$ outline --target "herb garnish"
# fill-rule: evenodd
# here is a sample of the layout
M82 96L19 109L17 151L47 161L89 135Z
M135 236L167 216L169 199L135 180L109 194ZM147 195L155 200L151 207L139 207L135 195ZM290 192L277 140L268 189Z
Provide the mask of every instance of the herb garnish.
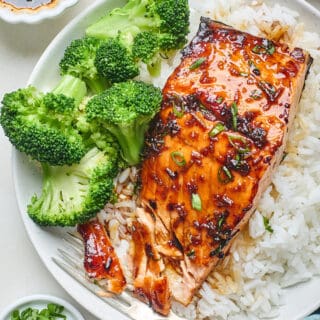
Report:
M246 139L243 137L239 135L228 135L228 139L230 144L241 154L244 154L249 152L250 150L249 145Z
M217 123L209 133L210 138L211 137L214 137L220 133L221 132L225 130L226 130L226 128L222 123L218 123L218 125Z
M259 76L261 74L260 70L255 64L252 60L249 60L249 64L250 68L255 75Z
M219 104L223 102L224 98L220 96L219 98L218 96L215 100L215 102Z
M252 48L252 52L256 53L257 54L265 54L272 55L275 51L275 47L273 43L273 42L268 40L265 44L261 45L257 45Z
M66 315L63 314L64 308L63 306L57 304L49 303L48 305L47 303L47 308L40 310L33 308L29 307L25 309L20 312L19 310L15 310L11 313L10 320L50 320L63 319L67 319Z
M234 130L237 131L237 120L238 108L236 103L234 101L231 106L232 120L232 125Z
M187 251L187 256L191 258L195 257L195 250L193 249L191 250L188 252Z
M206 60L206 58L200 58L194 62L189 68L190 70L194 70L200 67Z
M225 216L224 215L221 217L220 218L218 221L218 229L220 230L222 226L225 221Z
M273 102L276 98L278 94L276 88L270 83L266 81L259 81L258 84L259 88L266 93L269 99Z
M201 211L202 209L202 204L201 199L199 195L200 194L194 193L191 196L191 198L192 208L198 211Z
M250 95L251 98L255 100L260 100L258 99L262 98L262 91L258 89L256 89L252 91Z
M173 114L178 118L179 118L183 117L184 113L184 112L183 108L179 107L175 104L173 104Z
M186 161L182 152L176 151L172 152L171 153L171 157L175 164L181 167L186 165Z
M232 181L233 180L233 176L231 172L226 166L223 166L219 168L218 173L218 179L220 183L226 184Z
M266 232L267 231L271 233L275 232L274 231L270 225L270 223L269 218L268 218L264 216L263 217L263 221Z

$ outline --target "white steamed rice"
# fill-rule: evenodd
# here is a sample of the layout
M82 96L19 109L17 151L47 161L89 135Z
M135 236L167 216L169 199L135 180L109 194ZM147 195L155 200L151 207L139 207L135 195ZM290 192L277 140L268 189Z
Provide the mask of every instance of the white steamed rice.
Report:
M314 59L305 87L290 139L286 150L288 154L274 175L272 183L264 194L246 229L242 232L230 250L230 254L210 275L191 304L186 308L177 303L173 303L173 311L187 319L226 319L230 320L271 318L277 316L283 288L305 281L320 273L320 113L320 39L317 34L305 31L298 13L276 4L272 8L265 5L260 1L246 2L239 0L190 0L191 7L196 9L191 11L191 27L190 40L197 31L201 14L210 17L256 35L268 36L275 40L281 40L303 48L309 51ZM107 205L104 211L99 214L100 219L108 221L111 238L122 261L126 260L128 234L125 229L135 217L136 199L133 192L136 175L135 168L124 171L117 179L118 191L120 198L116 205ZM162 63L162 76L151 81L156 85L162 87L175 66L180 63L180 54ZM269 232L265 229L263 217L268 217L273 233ZM139 79L150 82L147 72L143 72ZM130 277L130 266L126 270L126 276Z

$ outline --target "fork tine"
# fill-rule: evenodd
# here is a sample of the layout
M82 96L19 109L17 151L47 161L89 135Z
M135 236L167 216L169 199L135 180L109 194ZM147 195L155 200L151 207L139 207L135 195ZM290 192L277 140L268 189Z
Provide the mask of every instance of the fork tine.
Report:
M87 289L91 292L95 294L98 298L102 300L117 310L121 312L130 318L130 319L135 320L135 318L134 318L130 315L128 306L123 304L120 299L116 299L112 297L105 298L97 294L97 286L88 281L84 276L79 274L79 272L74 273L73 271L70 271L70 265L54 257L52 257L53 262L57 265L62 269L74 279L76 280Z
M98 294L98 290L99 286L91 282L86 278L83 266L83 260L84 250L82 241L77 234L72 233L68 233L64 239L65 248L58 248L59 258L52 257L53 262L75 280L99 298L117 310L133 320L140 320L143 314L143 318L150 320L186 320L171 312L168 317L163 317L153 312L147 305L136 299L128 292L124 292L120 295L106 298Z

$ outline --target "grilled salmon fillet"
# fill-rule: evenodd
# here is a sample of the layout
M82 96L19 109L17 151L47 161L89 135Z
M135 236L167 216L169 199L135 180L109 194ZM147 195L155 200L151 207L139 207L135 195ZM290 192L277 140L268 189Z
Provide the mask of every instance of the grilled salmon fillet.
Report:
M140 236L132 236L137 248L142 240L141 230L147 228L153 235L146 237L140 252L145 258L140 257L136 262L149 259L152 246L152 258L158 257L154 273L155 279L166 279L162 292L185 305L189 304L196 291L220 259L224 257L236 236L246 223L254 210L261 195L271 181L272 173L280 163L290 128L294 119L308 69L312 60L308 53L299 48L291 48L286 45L248 34L207 18L202 18L197 35L183 51L182 61L169 78L163 90L163 104L147 135L141 175L141 204L149 218L139 218L132 233L140 232ZM136 274L139 291L151 292L150 280L144 282L143 277L150 278L152 268L151 264ZM166 304L165 309L156 311L167 315L169 308ZM148 238L153 239L148 247ZM165 266L159 269L160 261ZM141 283L147 287L141 289ZM145 302L146 295L142 295Z

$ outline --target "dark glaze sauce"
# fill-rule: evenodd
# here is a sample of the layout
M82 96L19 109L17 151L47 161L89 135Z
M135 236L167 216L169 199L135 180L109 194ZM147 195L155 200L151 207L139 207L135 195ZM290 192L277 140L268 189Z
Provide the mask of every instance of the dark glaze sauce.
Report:
M52 5L57 1L55 0L0 0L0 4L1 3L8 6L14 10L21 10L25 9L34 10L34 11L39 9L42 7L47 7Z

